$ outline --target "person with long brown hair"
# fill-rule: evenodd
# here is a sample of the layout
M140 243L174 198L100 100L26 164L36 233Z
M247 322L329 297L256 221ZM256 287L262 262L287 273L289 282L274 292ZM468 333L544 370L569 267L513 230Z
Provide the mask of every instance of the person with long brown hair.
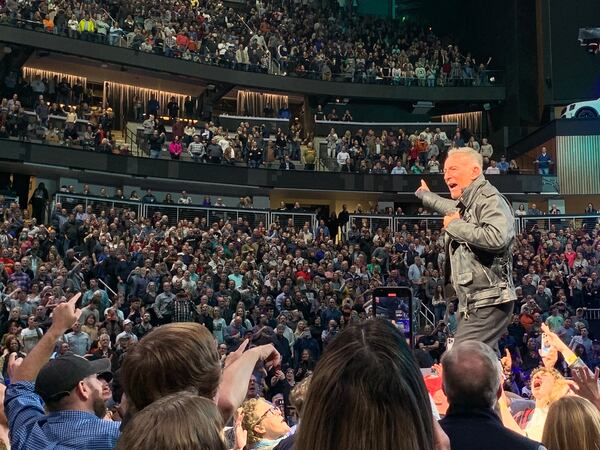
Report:
M185 391L166 396L156 401L137 414L125 428L116 446L116 450L189 450L193 449L202 450L227 450L222 434L223 422L215 403L210 400L190 392Z
M272 345L265 345L254 347L244 352L248 343L247 339L225 362L225 368L222 373L220 358L213 336L207 328L197 323L184 322L164 325L154 329L128 351L121 368L120 378L128 404L126 421L153 402L165 396L179 391L190 390L201 396L215 401L224 418L229 418L245 398L247 383L257 362L264 361L267 367L280 364L280 356Z
M550 406L543 431L542 441L548 450L600 450L600 412L589 400L576 396L567 396L556 401Z
M435 448L449 448L447 438L433 419L431 405L421 373L403 337L394 325L381 319L374 319L348 327L330 344L315 369L303 409L302 422L298 429L295 450L431 450ZM436 440L443 441L436 447Z

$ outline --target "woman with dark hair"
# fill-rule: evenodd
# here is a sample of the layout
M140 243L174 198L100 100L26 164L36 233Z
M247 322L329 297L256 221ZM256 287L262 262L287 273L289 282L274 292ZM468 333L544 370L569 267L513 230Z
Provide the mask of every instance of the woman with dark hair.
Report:
M9 336L6 340L6 347L4 352L0 360L2 368L2 375L5 385L10 384L8 370L9 354L16 353L15 359L18 358L25 358L26 354L22 350L22 346L20 340L15 336Z
M574 351L575 355L579 357L584 362L588 365L589 360L588 359L588 355L585 346L582 344L577 344L574 349Z
M43 182L41 182L34 191L29 201L32 206L33 215L36 220L38 224L45 224L46 207L49 200L49 194Z
M436 448L449 448L449 442L433 418L430 400L420 371L403 337L392 323L379 319L375 319L348 327L330 344L315 369L304 405L302 419L296 440L295 450L432 450Z
M175 203L173 199L171 194L169 193L167 193L163 201L164 204L173 204Z

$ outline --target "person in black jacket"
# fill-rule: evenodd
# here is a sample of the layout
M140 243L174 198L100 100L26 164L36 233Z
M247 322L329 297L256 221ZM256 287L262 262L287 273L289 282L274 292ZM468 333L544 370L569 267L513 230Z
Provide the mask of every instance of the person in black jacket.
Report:
M281 161L279 166L279 170L295 170L295 166L290 159L288 155L285 155L283 159Z
M274 340L274 346L281 356L282 361L282 365L290 365L292 362L292 357L290 345L289 341L284 335L285 325L281 324L277 325Z
M36 218L37 223L41 224L45 223L46 207L48 203L49 199L49 194L46 188L44 183L42 181L37 187L30 198L29 202L32 206L32 210L34 218Z
M502 422L495 409L502 394L500 368L496 354L491 348L482 342L468 340L456 344L442 357L443 377L443 386L449 405L446 415L439 423L450 439L452 450L541 450L545 448L540 444L504 427Z
M338 215L337 219L339 227L341 228L342 236L343 238L345 235L347 230L346 228L349 221L349 213L347 209L347 205L343 204L342 206L342 210Z

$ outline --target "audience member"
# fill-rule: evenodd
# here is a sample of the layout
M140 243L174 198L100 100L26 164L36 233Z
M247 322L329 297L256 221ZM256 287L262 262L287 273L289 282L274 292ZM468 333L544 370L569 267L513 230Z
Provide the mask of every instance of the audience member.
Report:
M500 449L543 449L540 444L524 437L504 427L496 412L497 403L502 393L501 373L496 353L485 344L475 341L464 341L456 345L442 357L443 377L443 390L448 399L449 407L445 416L439 423L448 436L453 450Z
M303 409L303 416L294 448L299 450L320 448L324 450L350 448L373 449L377 448L420 449L432 449L446 437L441 431L436 431L438 425L433 418L430 401L420 372L406 344L404 336L397 331L396 327L382 320L372 320L346 328L329 346L314 373ZM450 448L447 443L439 448Z
M560 399L551 405L547 417L542 439L548 450L582 450L598 448L600 440L600 413L597 407L587 400L576 396L568 396Z

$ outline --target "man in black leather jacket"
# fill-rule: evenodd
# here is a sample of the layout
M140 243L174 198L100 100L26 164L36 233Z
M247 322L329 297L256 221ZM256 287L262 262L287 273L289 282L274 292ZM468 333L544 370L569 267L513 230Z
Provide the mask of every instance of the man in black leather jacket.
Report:
M458 148L450 151L444 165L444 179L450 191L452 199L445 199L431 192L424 181L416 193L426 207L444 215L445 241L445 283L451 282L459 302L458 310L459 320L455 341L476 340L487 344L497 351L498 341L510 323L513 302L516 298L512 275L512 245L515 238L514 217L510 203L482 176L482 156L470 148Z

